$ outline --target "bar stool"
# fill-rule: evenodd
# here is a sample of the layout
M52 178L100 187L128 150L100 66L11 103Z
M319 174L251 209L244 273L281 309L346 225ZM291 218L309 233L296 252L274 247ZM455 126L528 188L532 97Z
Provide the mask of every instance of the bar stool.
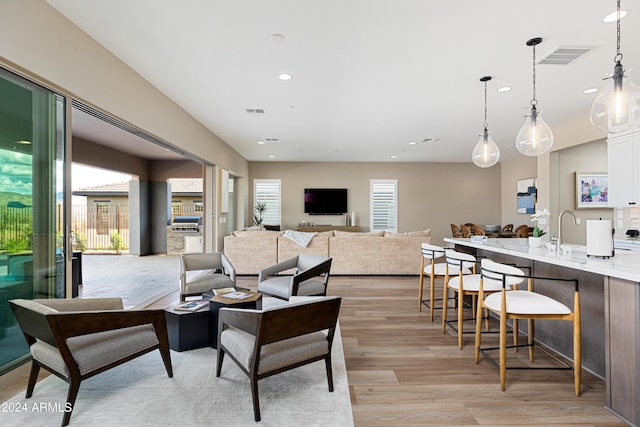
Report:
M422 243L421 248L422 255L420 276L419 289L419 311L421 311L423 304L430 309L430 318L433 323L434 317L434 301L443 301L443 308L446 304L445 294L443 298L435 299L435 279L440 278L444 279L446 275L447 263L436 263L435 260L445 256L445 249L439 246ZM423 300L424 275L429 276L430 280L429 300ZM471 274L471 269L463 269L462 274ZM457 270L452 269L450 274L460 274Z
M457 333L459 349L463 349L464 320L476 320L477 324L481 323L482 317L481 313L476 316L475 307L479 294L481 278L481 274L475 274L477 260L475 256L453 250L447 250L445 254L446 258L446 262L449 268L449 275L445 278L444 291L446 295L450 288L457 297L457 328L453 328ZM499 292L502 288L502 283L495 281L486 281L484 290L485 294L495 292ZM472 300L472 319L464 319L464 296L471 296ZM447 321L446 309L443 313L442 330L445 334L447 325L456 321L450 322ZM465 275L452 273L452 271L460 271L460 269L470 269L474 274ZM487 320L487 330L488 328L488 318Z
M511 319L515 322L513 329L515 342L513 347L517 348L523 346L529 347L529 358L532 363L534 359L534 319L569 321L573 323L573 347L574 357L573 366L561 361L566 369L573 369L574 373L575 396L580 396L581 380L581 346L580 301L578 280L573 279L537 277L525 274L520 270L514 267L498 263L486 259L481 262L481 276L479 300L477 311L478 316L484 308L498 315L500 320L499 359L499 364L485 352L495 348L481 349L481 337L482 333L479 321L476 325L475 362L479 362L480 353L500 370L501 391L505 391L507 365L506 356L506 350L507 320ZM554 299L533 291L533 280L550 280L559 284L568 283L574 283L573 312L569 307ZM528 319L528 344L518 345L516 339L518 332L516 321L520 319ZM526 278L528 283L528 290L508 290L509 280ZM486 283L498 281L503 285L501 291L492 293L483 299ZM519 369L559 369L557 368L533 367Z

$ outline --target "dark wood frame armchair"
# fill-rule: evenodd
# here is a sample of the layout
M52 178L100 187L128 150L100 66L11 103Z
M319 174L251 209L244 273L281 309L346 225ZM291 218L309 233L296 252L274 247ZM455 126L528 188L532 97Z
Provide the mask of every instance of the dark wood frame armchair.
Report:
M263 269L259 273L257 290L264 294L287 300L292 296L325 296L330 274L332 259L333 258L308 254L301 254ZM278 274L289 270L293 270L293 275L289 276L280 276Z
M341 301L341 297L317 297L307 302L286 304L262 311L222 308L219 313L217 360L216 377L220 377L224 354L228 355L250 379L255 421L261 420L258 392L258 380L320 360L325 361L329 392L333 391L331 352ZM247 339L234 340L234 337L254 338L250 341L254 347L237 350ZM269 359L269 367L260 366L266 354ZM242 356L251 355L245 360Z
M218 252L211 253L184 253L179 255L180 277L180 301L184 300L186 296L200 295L208 290L236 286L236 272L234 267L224 253ZM192 276L191 273L197 273Z
M121 298L100 298L96 299L64 300L11 300L9 303L33 355L31 370L25 398L30 398L34 390L40 368L43 368L69 383L69 387L62 426L66 426L69 422L78 393L81 381L103 372L156 349L160 351L168 376L173 377L164 310L123 310ZM79 342L89 334L93 340L99 336L101 344L107 344L110 349L98 364L95 355L87 355L88 344ZM48 353L49 357L44 359L60 362L47 364L38 357L42 353ZM118 330L127 329L126 334Z

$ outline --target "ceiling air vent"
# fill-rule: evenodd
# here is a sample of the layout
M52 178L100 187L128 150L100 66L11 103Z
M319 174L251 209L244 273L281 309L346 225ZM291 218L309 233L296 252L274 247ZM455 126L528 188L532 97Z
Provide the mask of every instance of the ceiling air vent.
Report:
M577 47L559 46L538 61L538 64L567 65L580 58L591 51L592 47Z
M247 108L246 111L248 114L253 115L262 116L266 115L266 113L264 109L258 108Z
M280 140L277 138L264 138L264 141L267 142L277 142Z

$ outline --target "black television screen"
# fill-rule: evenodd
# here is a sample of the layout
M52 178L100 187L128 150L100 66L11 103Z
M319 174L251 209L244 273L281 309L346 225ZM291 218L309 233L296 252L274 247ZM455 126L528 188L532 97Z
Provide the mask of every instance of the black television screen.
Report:
M312 215L339 215L347 212L347 189L330 189L326 188L320 189L312 188L304 189L304 213Z

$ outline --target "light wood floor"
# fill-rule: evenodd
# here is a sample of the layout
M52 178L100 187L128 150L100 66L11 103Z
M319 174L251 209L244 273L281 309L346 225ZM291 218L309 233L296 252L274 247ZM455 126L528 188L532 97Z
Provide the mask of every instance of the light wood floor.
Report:
M620 426L625 425L605 409L605 382L583 371L582 397L575 397L573 390L573 375L571 371L507 371L507 391L500 392L498 371L484 359L477 366L473 360L473 334L465 335L465 348L458 351L456 338L451 330L442 335L439 311L434 322L430 322L427 311L418 312L417 295L418 277L369 277L334 276L330 279L329 294L343 296L340 323L355 422L355 426L418 426L449 425L456 426L487 425ZM25 375L0 390L0 403L25 388L27 379ZM256 277L239 277L238 285L255 289ZM177 302L177 293L156 303L154 307L162 307ZM490 344L496 342L496 336L487 336L483 342ZM540 357L535 363L546 363L545 357ZM509 357L519 357L510 352Z

